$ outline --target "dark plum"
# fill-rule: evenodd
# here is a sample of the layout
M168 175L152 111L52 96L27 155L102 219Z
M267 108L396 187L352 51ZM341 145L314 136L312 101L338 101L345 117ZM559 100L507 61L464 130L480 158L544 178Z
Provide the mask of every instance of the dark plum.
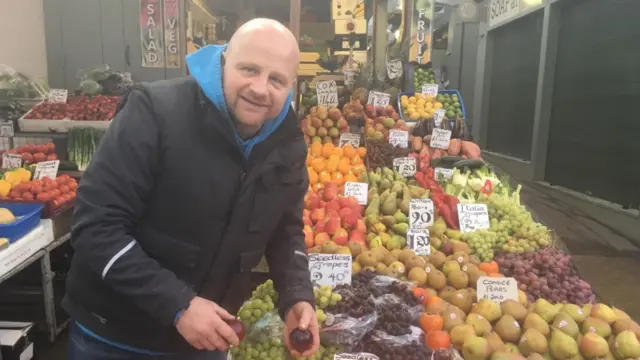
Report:
M245 328L244 324L240 321L236 319L232 319L234 320L225 320L225 321L237 335L240 341L244 339L246 331Z
M311 333L307 330L294 329L289 336L290 343L293 348L300 353L303 353L308 350L313 346L313 337Z

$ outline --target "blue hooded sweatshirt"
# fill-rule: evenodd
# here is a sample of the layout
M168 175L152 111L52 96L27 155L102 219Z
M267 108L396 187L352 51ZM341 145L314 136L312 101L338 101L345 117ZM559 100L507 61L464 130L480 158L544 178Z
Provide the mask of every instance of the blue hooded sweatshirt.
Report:
M233 128L236 129L231 116L228 110L226 101L223 90L222 73L222 54L226 49L226 45L208 45L187 56L186 61L190 73L195 79L206 96L214 105L226 120L230 122ZM235 130L235 137L238 144L242 150L245 159L248 159L252 150L256 145L269 137L283 122L289 110L289 107L293 97L293 91L291 91L282 109L275 119L266 121L259 132L253 137L244 141Z

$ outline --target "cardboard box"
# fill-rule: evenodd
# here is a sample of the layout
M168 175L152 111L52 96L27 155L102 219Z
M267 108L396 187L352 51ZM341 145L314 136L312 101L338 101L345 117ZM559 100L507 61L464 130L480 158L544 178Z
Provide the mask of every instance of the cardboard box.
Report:
M33 323L21 322L8 322L0 321L0 360L28 360L33 359L34 353L34 345L29 336L33 327Z

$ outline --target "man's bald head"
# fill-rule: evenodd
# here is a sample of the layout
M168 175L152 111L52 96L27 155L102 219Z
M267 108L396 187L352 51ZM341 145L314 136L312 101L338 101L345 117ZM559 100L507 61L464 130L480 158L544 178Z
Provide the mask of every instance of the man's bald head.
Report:
M249 21L239 27L230 40L224 55L225 63L224 67L223 86L228 108L235 118L240 132L249 135L259 130L263 123L276 117L284 107L290 105L285 103L294 83L297 74L300 53L295 36L282 24L274 20L261 18L257 18Z

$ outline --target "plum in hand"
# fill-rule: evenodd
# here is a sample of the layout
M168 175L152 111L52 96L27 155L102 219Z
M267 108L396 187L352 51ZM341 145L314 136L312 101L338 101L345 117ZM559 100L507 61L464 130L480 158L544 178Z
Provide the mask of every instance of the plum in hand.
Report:
M300 353L303 353L308 350L313 346L313 337L310 331L306 330L295 329L290 333L289 337L290 343L293 348Z
M229 326L236 334L238 337L239 341L242 341L245 336L245 328L244 324L240 321L236 319L231 319L233 320L225 320L225 321Z

